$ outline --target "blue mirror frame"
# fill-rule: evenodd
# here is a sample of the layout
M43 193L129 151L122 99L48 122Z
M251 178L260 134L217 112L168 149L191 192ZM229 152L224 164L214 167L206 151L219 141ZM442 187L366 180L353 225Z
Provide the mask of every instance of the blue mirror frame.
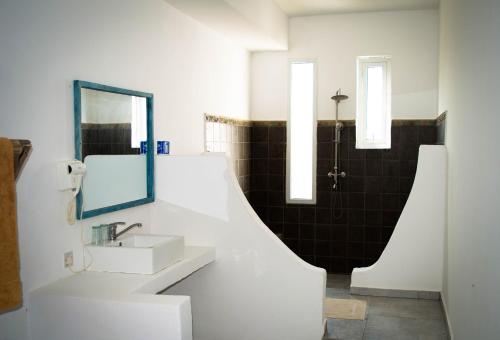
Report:
M74 116L75 138L75 158L83 162L82 155L81 115L82 114L81 105L81 89L88 89L146 98L147 112L147 149L146 160L147 172L147 196L141 199L122 203L97 209L86 211L82 211L82 207L83 199L82 192L78 193L77 198L77 219L83 219L93 217L102 214L133 207L153 202L155 198L154 189L154 153L153 108L153 94L149 93L131 90L78 80L74 80Z

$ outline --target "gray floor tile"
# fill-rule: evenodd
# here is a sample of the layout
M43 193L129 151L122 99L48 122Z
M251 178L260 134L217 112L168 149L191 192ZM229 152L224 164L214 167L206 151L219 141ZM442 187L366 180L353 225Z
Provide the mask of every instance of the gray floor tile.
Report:
M411 298L418 299L418 291L399 290L389 289L370 288L356 287L351 287L351 293L356 295L379 296L383 297L404 298Z
M371 315L389 316L410 318L427 319L432 319L443 320L443 314L439 301L431 300L411 299L376 297L363 296L362 298L367 301L368 308L366 314Z
M327 286L326 291L326 297L334 298L351 299L357 299L357 297L351 295L348 290L345 289L329 288ZM363 297L359 297L360 300L363 300Z
M418 337L410 333L402 331L388 331L371 329L369 330L365 330L364 336L363 336L362 340L418 340Z
M443 320L428 320L397 317L392 317L373 315L369 315L367 321L363 339L365 340L386 339L414 339L419 340L436 339L447 339L447 331Z
M356 320L327 319L328 331L325 339L342 339L346 340L363 339L369 340L378 339L389 340L393 339L402 340L410 339L423 340L435 340L448 339L446 326L440 303L440 301L432 300L363 296L350 294L350 276L344 275L328 275L327 280L326 296L334 298L367 300L367 319L363 321Z
M366 320L351 320L331 319L327 319L327 339L357 340L362 340L366 322Z

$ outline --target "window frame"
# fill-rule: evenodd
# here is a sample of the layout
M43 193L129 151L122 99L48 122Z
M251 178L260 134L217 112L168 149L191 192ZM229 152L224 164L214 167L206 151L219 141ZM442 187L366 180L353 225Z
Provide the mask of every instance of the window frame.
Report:
M288 64L288 85L287 108L287 133L286 156L286 204L307 204L312 205L316 204L317 197L316 192L317 172L317 118L317 76L318 72L317 61L314 59L309 59L304 58L300 59L289 59ZM291 191L290 173L291 167L291 101L292 79L292 65L298 63L309 63L313 64L313 105L312 112L313 116L312 147L312 162L311 166L312 188L312 195L311 199L295 199L290 197Z
M356 149L391 149L391 143L392 105L391 56L361 56L357 58L357 91L356 114ZM369 66L382 66L385 85L384 89L385 119L385 126L386 128L384 141L370 141L367 137L366 125L367 115L367 71Z

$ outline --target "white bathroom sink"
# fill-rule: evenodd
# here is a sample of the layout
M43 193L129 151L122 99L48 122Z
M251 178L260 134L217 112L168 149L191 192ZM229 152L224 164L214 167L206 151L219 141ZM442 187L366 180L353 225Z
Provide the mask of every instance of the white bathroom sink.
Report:
M132 234L123 237L113 242L108 242L103 245L87 245L93 261L90 270L96 271L113 272L145 274L153 274L178 261L182 260L184 256L184 236L155 235L146 235Z

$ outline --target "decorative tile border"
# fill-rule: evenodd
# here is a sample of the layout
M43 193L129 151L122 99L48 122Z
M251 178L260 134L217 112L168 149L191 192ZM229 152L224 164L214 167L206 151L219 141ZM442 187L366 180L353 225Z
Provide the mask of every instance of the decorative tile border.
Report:
M439 125L445 121L446 120L447 112L448 111L445 111L441 113L436 119L436 124Z
M241 126L286 126L287 121L283 120L275 120L269 121L259 120L255 121L251 120L240 120L218 115L209 114L205 113L205 120L209 122L215 122ZM444 120L446 115L446 111L436 119L396 119L392 120L392 126L435 126L440 121ZM317 126L334 126L336 122L335 120L317 120ZM355 120L338 120L346 126L355 126Z
M228 124L238 126L250 126L252 125L252 121L248 120L240 120L223 116L205 113L204 115L207 122L210 122Z
M249 126L247 127L256 126L286 126L286 121L262 121L242 120L231 118L224 116L217 115L205 113L205 121L210 122L228 124L238 126Z

